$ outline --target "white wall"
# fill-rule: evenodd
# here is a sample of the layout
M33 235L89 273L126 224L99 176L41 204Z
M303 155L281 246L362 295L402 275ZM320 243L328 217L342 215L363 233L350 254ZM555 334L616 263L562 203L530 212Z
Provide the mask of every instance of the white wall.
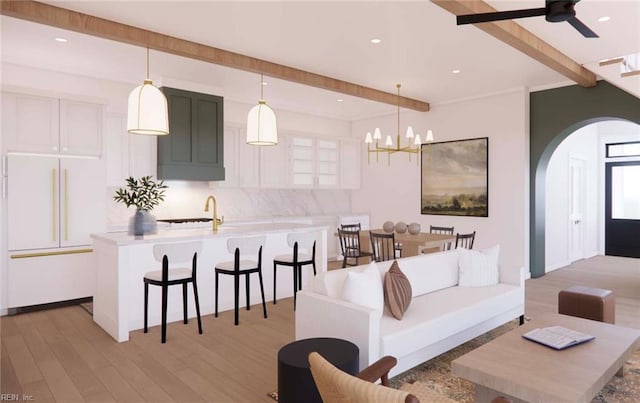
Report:
M567 265L571 262L570 249L570 195L571 195L569 166L571 158L577 158L585 161L584 202L584 213L582 222L584 223L584 257L589 257L598 254L599 227L598 222L598 198L599 184L597 179L599 170L598 145L598 124L591 124L576 131L568 137L557 147L549 161L546 174L545 231L545 261L546 273Z
M381 156L381 163L375 163L375 156L371 156L372 162L367 165L367 155L363 157L362 189L352 193L352 210L370 213L372 228L381 227L384 221L419 222L424 230L431 225L454 226L456 232L464 233L476 230L476 243L473 249L482 249L499 243L501 247L501 264L528 268L525 243L528 238L528 219L526 215L529 169L528 158L528 93L525 89L466 101L432 107L429 113L407 112L401 115L401 131L410 123L418 133L424 134L427 127L434 131L435 141L445 141L489 136L489 217L464 217L429 215L420 215L420 169L414 161L407 162L407 155L391 155L391 166L387 165L386 156ZM353 136L363 138L366 133L379 126L384 134L396 132L396 115L354 122L352 131Z

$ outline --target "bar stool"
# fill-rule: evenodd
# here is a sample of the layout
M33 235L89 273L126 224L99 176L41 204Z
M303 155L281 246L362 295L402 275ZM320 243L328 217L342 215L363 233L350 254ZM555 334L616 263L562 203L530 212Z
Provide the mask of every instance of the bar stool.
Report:
M186 243L158 244L153 246L153 253L156 260L162 263L162 270L147 272L144 276L144 333L148 333L148 303L149 285L157 285L162 287L161 330L161 342L166 344L167 305L168 287L172 285L182 284L183 292L183 320L184 324L188 324L187 309L187 284L192 283L193 287L199 334L203 334L202 329L196 278L197 256L201 251L202 247L202 242L190 242ZM187 262L191 259L192 263L191 268L175 268L169 269L169 260L172 263L180 263Z
M239 284L240 276L245 275L246 291L246 309L250 311L250 298L249 275L252 273L258 273L261 292L264 318L267 318L267 314L261 269L262 253L263 244L266 242L266 236L255 236L257 237L231 238L227 241L227 248L229 252L234 254L234 260L217 263L215 266L215 317L218 317L218 287L219 274L234 275L234 324L237 326L239 322ZM257 254L258 260L241 259L241 254L245 256Z
M276 281L277 265L292 267L293 277L294 303L294 310L296 306L296 297L297 291L302 289L302 266L312 264L314 276L317 274L315 262L316 244L316 232L296 232L288 234L287 239L288 245L293 248L292 254L279 255L274 258L273 275L273 304L276 304Z

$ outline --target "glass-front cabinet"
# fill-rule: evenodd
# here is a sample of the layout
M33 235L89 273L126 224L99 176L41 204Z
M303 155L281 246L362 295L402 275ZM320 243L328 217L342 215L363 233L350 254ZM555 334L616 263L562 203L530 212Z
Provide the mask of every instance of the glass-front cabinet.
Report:
M292 137L290 145L290 158L291 162L290 177L292 186L302 188L337 188L339 184L338 177L338 144L337 140L306 137Z

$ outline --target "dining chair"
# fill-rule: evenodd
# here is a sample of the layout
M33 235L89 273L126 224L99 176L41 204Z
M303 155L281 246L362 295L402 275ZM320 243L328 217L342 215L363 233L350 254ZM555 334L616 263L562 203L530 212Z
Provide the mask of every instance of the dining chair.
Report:
M448 227L436 226L430 225L430 233L435 234L453 235L454 233L454 227ZM452 242L446 242L442 244L442 251L451 250L452 246ZM426 252L426 250L423 250L423 253L427 253L431 252L431 250L428 251L430 252ZM436 248L434 249L438 249L434 251L440 251L440 248Z
M274 258L273 275L273 304L276 304L276 281L277 265L288 267L292 267L293 277L294 305L294 311L296 306L296 299L297 291L302 289L302 266L308 265L312 265L314 276L317 274L315 261L317 232L294 232L287 235L287 243L292 249L292 253L277 256Z
M380 233L370 232L370 237L371 245L373 253L373 259L377 262L392 260L396 258L396 251L397 246L395 240L395 233Z
M246 296L246 310L250 310L250 274L254 273L258 274L261 293L262 297L263 313L265 320L267 315L262 274L262 250L266 240L266 236L257 236L253 237L233 238L228 239L227 244L228 251L234 255L234 260L230 261L219 262L215 266L215 317L218 317L218 302L219 280L219 274L232 275L234 278L234 323L237 327L239 323L239 286L240 276L245 276ZM255 256L257 253L257 260L247 259L243 259L242 256Z
M476 231L473 231L473 233L463 234L457 233L456 235L456 239L455 248L461 247L464 248L468 249L472 249L473 247Z
M143 278L144 286L144 333L148 333L148 307L149 285L161 286L161 342L166 344L168 286L182 284L183 298L183 323L188 325L187 300L187 292L188 284L191 283L193 287L199 334L203 333L202 328L197 287L197 257L202 248L202 242L194 242L163 244L157 244L153 246L153 255L158 262L162 262L162 270L146 272ZM169 269L170 264L189 262L187 261L191 260L191 267L178 268L174 267Z
M341 250L343 258L343 263L342 267L344 268L348 265L358 265L359 258L368 257L372 257L372 252L361 251L360 234L360 230L344 230L339 228L337 229L340 242ZM355 259L355 264L349 264L347 259Z
M361 231L361 223L356 223L354 224L341 224L341 228L342 230L351 231Z
M446 227L436 226L430 225L430 233L435 234L442 234L453 235L454 233L454 227Z

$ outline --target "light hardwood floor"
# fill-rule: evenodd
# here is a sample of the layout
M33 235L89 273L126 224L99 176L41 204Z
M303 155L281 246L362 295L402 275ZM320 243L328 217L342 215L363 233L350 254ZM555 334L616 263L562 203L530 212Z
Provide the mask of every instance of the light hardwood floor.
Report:
M227 402L273 402L266 394L277 389L277 350L294 339L292 298L267 306L269 318L263 320L259 306L240 312L240 325L234 328L232 311L223 312L218 319L210 315L203 318L204 335L198 335L195 319L187 325L176 323L168 325L168 339L166 345L161 345L159 327L151 328L149 333L133 332L129 342L117 343L91 321L91 317L79 306L68 307L4 317L0 320L1 334L1 392L32 396L34 401L75 402L145 401L156 402L172 401L187 402L204 401ZM544 311L557 311L557 292L570 285L578 284L611 289L615 292L617 324L640 328L640 260L599 256L578 262L540 278L526 281L526 315L532 318Z

